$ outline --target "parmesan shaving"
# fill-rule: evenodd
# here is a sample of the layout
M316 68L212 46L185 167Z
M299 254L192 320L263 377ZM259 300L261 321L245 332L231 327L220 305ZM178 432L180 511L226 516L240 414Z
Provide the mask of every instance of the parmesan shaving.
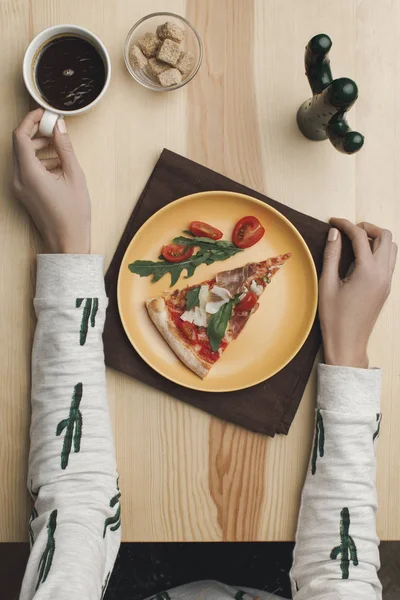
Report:
M220 299L207 302L206 307L206 312L211 315L215 314L219 311L222 306L231 300L231 296L230 292L226 289L218 286L214 286L211 290L211 297L215 298L215 297Z

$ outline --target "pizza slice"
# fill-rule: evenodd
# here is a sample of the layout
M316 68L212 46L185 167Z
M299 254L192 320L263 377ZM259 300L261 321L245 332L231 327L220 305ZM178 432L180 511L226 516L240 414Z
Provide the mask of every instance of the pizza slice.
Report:
M201 378L205 378L213 366L221 357L227 346L238 337L247 322L259 307L259 299L275 275L290 257L290 254L285 254L256 263L250 263L236 269L220 272L213 278L198 285L175 291L146 301L147 310L152 321L171 348L184 364Z

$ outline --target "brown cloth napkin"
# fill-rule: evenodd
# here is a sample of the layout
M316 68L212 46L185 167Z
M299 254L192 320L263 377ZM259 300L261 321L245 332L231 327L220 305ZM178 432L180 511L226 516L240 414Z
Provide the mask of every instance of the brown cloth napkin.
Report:
M198 164L168 150L164 150L128 222L106 276L106 288L109 298L109 304L104 334L105 358L107 365L218 417L253 431L273 436L277 433L287 434L304 392L321 340L319 325L317 319L307 340L295 358L280 372L265 382L244 390L226 393L210 393L191 390L169 381L149 367L134 350L125 334L120 320L117 303L117 279L122 258L133 236L148 218L165 205L181 197L201 191L225 190L250 195L274 207L289 219L301 233L309 247L319 275L321 270L324 248L329 225L290 208ZM345 273L350 265L353 257L349 241L344 239L341 273Z

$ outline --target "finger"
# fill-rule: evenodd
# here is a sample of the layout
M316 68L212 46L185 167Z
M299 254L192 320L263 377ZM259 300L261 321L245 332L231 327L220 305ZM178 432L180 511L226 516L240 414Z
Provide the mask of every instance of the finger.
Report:
M36 138L32 140L32 143L35 150L36 151L46 148L51 144L51 138L46 137L42 137L40 138Z
M31 139L35 136L39 129L39 125L37 122L33 127L32 132L31 130L30 137Z
M380 254L384 254L388 257L390 256L392 239L392 234L389 230L380 228L376 225L366 222L362 222L357 226L365 230L368 236L372 241L372 248L374 255L380 248Z
M397 257L398 251L398 247L396 243L392 242L391 245L389 262L390 274L392 277L395 268Z
M368 239L368 236L365 230L355 225L346 219L336 218L330 219L330 224L338 229L343 233L351 240L356 260L357 261L368 259L371 255L371 250Z
M53 158L45 159L41 159L40 161L42 165L47 169L45 170L51 171L59 167L61 167L61 162L58 156Z
M22 169L31 167L36 159L35 149L32 142L31 137L36 125L39 123L44 111L40 108L27 114L19 126L13 131L13 143L17 159L19 164Z
M324 255L323 268L321 279L321 285L336 285L340 282L339 275L339 264L341 255L342 243L340 232L335 228L331 228L329 231L326 243Z
M51 169L51 174L55 176L58 180L61 176L62 178L63 171L61 166L60 166L56 168L52 170Z
M20 179L20 170L19 163L16 151L14 140L13 141L12 147L13 167L13 171L14 179Z
M44 112L44 108L38 108L28 113L21 122L15 131L16 132L18 131L23 133L28 136L31 135L35 128L39 124Z
M81 168L77 159L70 139L66 127L64 119L59 119L54 129L54 147L60 159L63 170L68 174L72 176L81 171Z

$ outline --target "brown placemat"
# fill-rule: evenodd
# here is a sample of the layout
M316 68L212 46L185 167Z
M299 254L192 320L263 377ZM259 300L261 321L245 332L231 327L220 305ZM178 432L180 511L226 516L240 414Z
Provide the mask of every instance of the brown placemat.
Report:
M250 195L274 207L289 219L301 233L309 247L319 275L321 268L324 248L329 225L279 203L259 193L168 150L164 150L128 222L106 276L106 288L109 298L109 304L104 334L105 358L107 365L222 419L232 422L250 430L273 436L277 433L287 434L300 402L314 362L321 340L318 322L315 322L310 334L299 353L283 370L265 382L244 390L227 393L210 393L191 390L180 386L161 376L145 363L132 347L122 327L117 306L117 280L121 261L132 238L145 221L163 206L181 197L201 191L224 190ZM341 273L345 273L349 267L353 257L350 244L344 239Z

